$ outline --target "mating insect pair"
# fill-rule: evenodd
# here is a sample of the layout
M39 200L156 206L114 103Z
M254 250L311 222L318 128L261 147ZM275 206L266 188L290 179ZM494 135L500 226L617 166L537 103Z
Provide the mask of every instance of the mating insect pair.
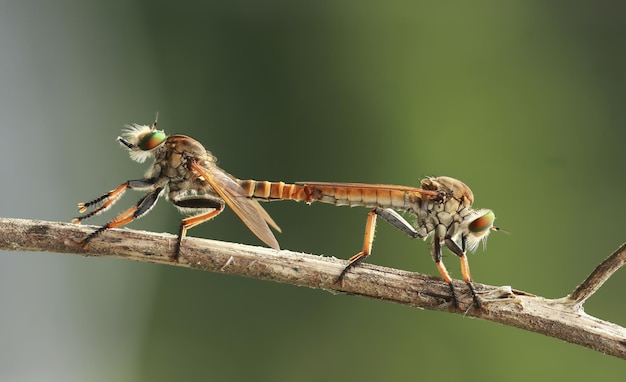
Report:
M378 184L304 182L295 184L237 179L217 166L215 157L197 141L185 135L167 135L161 130L156 130L156 120L152 126L130 125L118 141L129 150L131 158L141 163L152 156L155 160L145 178L127 181L111 191L89 202L78 204L79 211L84 214L71 221L79 223L108 209L130 188L149 192L136 204L78 243L85 248L96 237L109 229L125 225L147 214L163 194L182 212L193 215L182 220L171 260L177 261L188 229L211 219L223 211L227 204L256 236L269 246L278 250L279 245L269 226L280 232L280 228L257 201L290 200L303 201L309 204L316 201L338 205L360 206L372 208L367 219L362 251L351 258L337 279L343 284L348 271L367 257L371 252L376 221L379 216L412 238L425 239L432 235L431 253L441 275L450 286L454 304L458 307L458 302L451 278L442 260L442 247L446 247L460 258L463 279L470 289L475 305L481 308L481 302L473 286L466 252L475 250L480 241L485 241L491 230L498 230L493 225L496 215L490 210L472 208L474 197L468 186L456 179L442 176L422 179L420 188ZM411 225L397 211L408 213L417 218L416 226Z

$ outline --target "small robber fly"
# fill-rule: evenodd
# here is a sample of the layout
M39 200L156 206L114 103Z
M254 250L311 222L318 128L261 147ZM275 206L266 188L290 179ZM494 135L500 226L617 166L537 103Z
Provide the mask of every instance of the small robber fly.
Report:
M268 224L280 233L280 228L256 200L249 198L237 179L220 168L216 164L216 158L197 141L185 135L166 135L164 131L156 129L157 125L156 120L152 126L134 124L128 126L118 140L128 150L132 159L140 163L151 157L155 160L143 179L126 181L113 190L91 201L78 204L79 211L82 215L73 219L72 222L79 223L107 210L129 189L143 190L149 192L132 207L89 235L77 244L86 248L91 241L107 230L125 225L147 214L155 205L158 199L164 195L183 213L193 215L181 221L174 252L169 259L177 261L180 254L182 242L186 235L187 230L211 219L223 211L226 205L230 206L251 231L262 241L270 247L279 250L279 245Z
M288 200L303 201L309 204L316 201L338 205L361 206L372 208L367 219L362 251L353 256L338 278L343 285L345 276L350 269L361 262L371 253L377 216L379 216L412 238L426 239L432 235L431 254L442 277L449 284L455 306L459 308L457 296L450 276L442 260L442 247L446 247L460 258L462 275L471 292L475 306L480 308L482 305L473 285L466 252L475 250L482 241L484 245L490 232L500 230L493 225L495 218L493 211L486 209L473 210L474 196L470 188L459 180L449 177L427 177L421 181L421 188L394 185L349 183L315 182L302 182L295 184L286 184L282 182L274 182L245 180L239 182L250 197L268 201L277 200ZM417 217L416 226L411 225L397 211L404 212Z

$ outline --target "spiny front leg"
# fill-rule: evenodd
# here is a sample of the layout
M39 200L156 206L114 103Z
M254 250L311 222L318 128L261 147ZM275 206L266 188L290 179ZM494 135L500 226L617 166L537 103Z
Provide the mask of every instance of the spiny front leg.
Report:
M150 210L155 204L164 188L158 188L146 195L134 206L125 211L108 223L95 231L77 244L86 249L90 241L91 241L108 229L119 227L127 224L143 216L150 211Z
M80 213L85 213L89 207L95 207L94 210L81 216L72 219L72 223L79 224L84 220L92 217L107 210L120 199L123 194L129 189L138 189L150 187L155 183L156 179L154 178L147 179L130 180L122 184L116 188L97 198L91 201L78 203L78 208Z
M84 202L78 203L78 208L80 213L85 213L89 207L98 206L90 212L72 219L72 223L79 224L84 220L92 217L100 213L105 211L111 207L125 192L128 188L128 184L124 183L113 190L91 201L83 203Z

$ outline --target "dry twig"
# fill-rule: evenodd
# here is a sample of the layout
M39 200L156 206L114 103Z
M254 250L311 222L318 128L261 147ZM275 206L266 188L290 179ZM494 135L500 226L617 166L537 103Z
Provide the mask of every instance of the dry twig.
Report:
M626 243L604 262L568 296L558 299L547 299L510 288L475 284L485 304L484 310L473 309L471 295L459 296L461 305L469 308L462 312L452 310L448 286L441 278L367 264L355 268L347 275L345 289L336 283L337 276L346 265L345 260L300 253L186 237L180 264L168 261L176 238L172 235L130 230L109 230L85 250L72 244L74 240L80 240L93 231L94 227L54 222L0 218L0 249L16 251L39 251L80 254L86 256L105 256L186 267L194 269L231 274L327 290L333 293L346 293L394 302L420 308L450 312L489 320L543 334L621 358L626 360L626 328L588 315L582 309L582 304L620 267L626 262ZM456 281L459 291L465 290L463 282Z

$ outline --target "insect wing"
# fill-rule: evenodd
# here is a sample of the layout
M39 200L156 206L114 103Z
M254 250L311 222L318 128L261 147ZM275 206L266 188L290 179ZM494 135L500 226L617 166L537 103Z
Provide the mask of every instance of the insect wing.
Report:
M238 183L232 179L230 175L217 167L212 167L210 170L201 166L196 162L191 162L191 168L202 176L224 200L255 235L270 247L276 249L280 249L279 245L275 237L269 228L268 224L280 232L280 228L256 200L250 199L246 196L244 191Z

